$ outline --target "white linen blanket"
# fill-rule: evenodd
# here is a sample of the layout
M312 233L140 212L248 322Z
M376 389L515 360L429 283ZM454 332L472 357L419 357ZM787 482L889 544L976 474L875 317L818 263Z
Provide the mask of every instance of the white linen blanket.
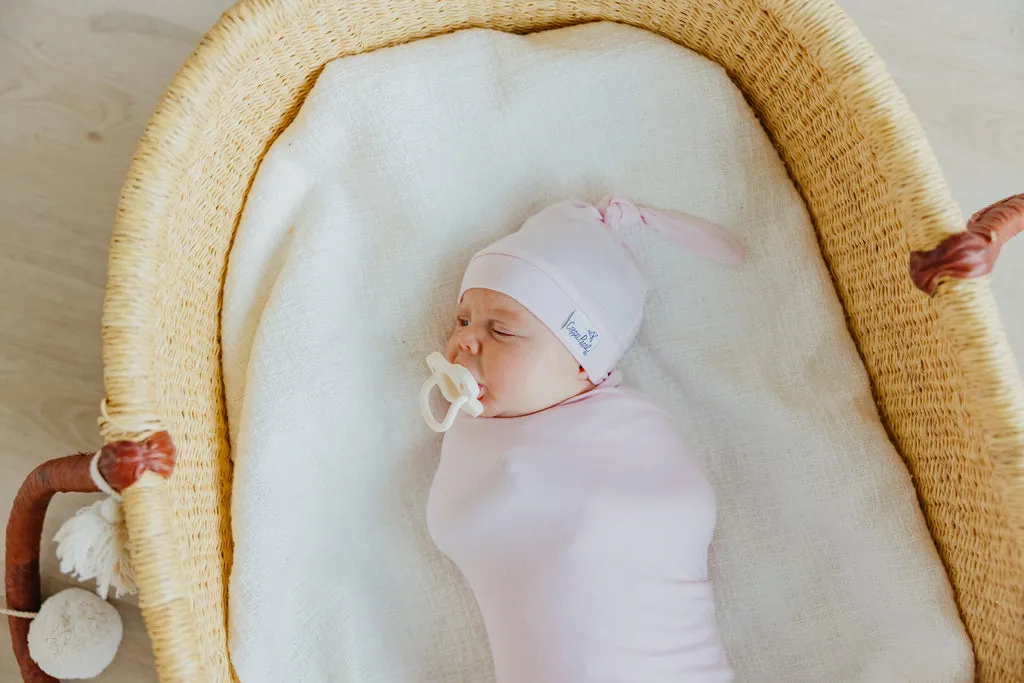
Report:
M719 498L720 518L712 565L723 636L739 682L958 682L971 680L972 653L906 471L887 438L803 205L773 147L740 95L719 66L652 34L618 25L594 24L524 37L471 30L328 64L295 121L271 147L255 179L230 259L223 315L223 359L235 470L232 509L235 555L229 594L230 651L241 682L482 683L492 679L488 649L475 604L458 572L432 546L425 529L425 504L441 441L418 417L417 398L428 352L440 348L449 328L460 276L469 256L551 202L572 197L594 202L609 191L664 208L683 210L724 225L747 242L750 258L740 269L727 269L678 250L646 231L629 237L652 281L644 329L623 367L625 379L669 407L704 464Z

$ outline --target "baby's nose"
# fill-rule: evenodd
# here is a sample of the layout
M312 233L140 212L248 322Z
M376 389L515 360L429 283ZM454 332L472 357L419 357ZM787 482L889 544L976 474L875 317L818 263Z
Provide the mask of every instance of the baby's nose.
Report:
M479 353L480 347L480 341L478 336L472 326L467 326L459 329L457 337L457 342L460 352L466 352L475 355Z

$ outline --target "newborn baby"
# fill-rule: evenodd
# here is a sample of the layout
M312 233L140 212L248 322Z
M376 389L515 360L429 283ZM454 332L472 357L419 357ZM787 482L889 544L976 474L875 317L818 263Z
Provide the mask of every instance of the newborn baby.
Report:
M714 493L668 414L643 395L623 386L615 367L639 331L646 293L645 279L619 233L630 222L661 230L689 248L730 264L742 259L742 247L722 229L683 215L640 208L625 200L607 200L597 207L578 202L561 202L530 218L521 229L474 256L464 276L453 333L445 350L448 361L467 367L480 386L481 417L460 414L444 437L441 459L428 502L428 526L435 543L461 569L479 605L490 642L498 683L678 683L729 681L733 678L720 643L707 567L716 514Z

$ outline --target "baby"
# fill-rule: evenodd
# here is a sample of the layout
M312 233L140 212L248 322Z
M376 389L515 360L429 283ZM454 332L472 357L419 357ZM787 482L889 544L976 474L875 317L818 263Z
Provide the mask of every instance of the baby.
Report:
M639 223L662 231L687 247L728 264L742 260L742 246L724 230L685 215L644 208L614 198L596 206L562 201L527 220L520 230L475 255L464 274L453 333L446 347L447 361L466 367L479 385L479 418L460 413L445 436L428 504L428 526L435 543L461 569L479 605L491 646L498 683L689 683L733 680L719 636L707 564L716 516L714 493L668 414L638 392L622 386L615 368L639 331L647 288L645 279L620 234L620 226Z

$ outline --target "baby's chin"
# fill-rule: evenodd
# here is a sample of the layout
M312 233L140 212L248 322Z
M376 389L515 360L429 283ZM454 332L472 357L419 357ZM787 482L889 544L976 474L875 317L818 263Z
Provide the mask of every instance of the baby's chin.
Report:
M480 417L489 418L509 418L522 417L536 413L547 408L532 409L534 410L509 408L508 406L499 406L485 396L480 399L484 409Z
M500 417L502 412L500 408L493 400L489 393L484 389L479 399L484 410L480 417L491 418Z
M481 392L479 399L484 410L480 417L491 418L506 418L521 417L537 413L547 409L561 402L561 400L542 405L529 407L523 406L510 405L496 401L489 391L485 387L481 387Z
M484 409L480 417L490 418L514 417L522 414L514 411L509 411L508 406L500 405L484 388L479 399Z

